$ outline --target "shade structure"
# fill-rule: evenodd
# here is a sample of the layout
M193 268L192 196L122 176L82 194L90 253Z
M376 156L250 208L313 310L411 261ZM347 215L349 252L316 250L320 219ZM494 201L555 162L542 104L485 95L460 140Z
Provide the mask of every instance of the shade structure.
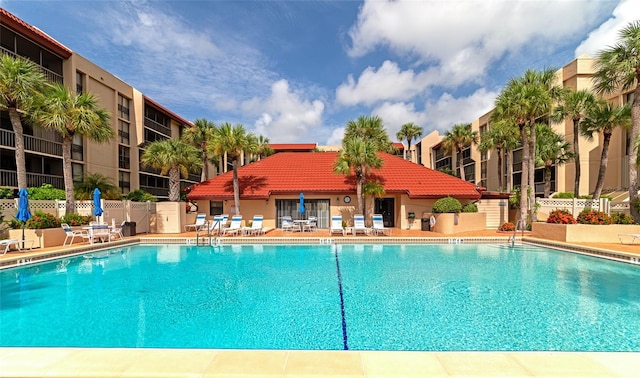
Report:
M24 247L24 233L25 225L26 221L30 219L32 215L31 214L29 208L28 197L28 193L25 188L21 188L19 191L18 207L18 211L15 218L22 222L22 233L23 249Z
M304 199L304 195L305 194L301 193L300 194L299 214L300 212L301 214L305 212Z
M103 210L101 206L101 193L99 189L95 187L93 195L93 199L94 207L93 214L97 217L101 216L103 214Z

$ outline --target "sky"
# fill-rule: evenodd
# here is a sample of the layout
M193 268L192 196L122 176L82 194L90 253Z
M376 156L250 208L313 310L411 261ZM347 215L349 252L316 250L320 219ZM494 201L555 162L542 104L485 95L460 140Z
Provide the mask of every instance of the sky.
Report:
M317 143L321 145L340 145L347 122L363 115L379 115L393 141L402 124L412 122L424 128L423 137L437 129L441 134L458 123L470 123L493 108L494 99L509 78L520 76L527 69L560 68L582 54L593 56L616 42L619 29L640 17L640 0L469 0L261 1L239 0L166 1L152 0L116 1L72 1L0 0L0 6L114 75L187 120L202 118L218 123L243 124L248 131L267 137L273 143Z

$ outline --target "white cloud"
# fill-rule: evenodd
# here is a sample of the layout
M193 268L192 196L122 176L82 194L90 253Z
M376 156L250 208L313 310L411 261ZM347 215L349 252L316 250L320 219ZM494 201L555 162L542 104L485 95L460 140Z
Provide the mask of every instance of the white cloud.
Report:
M593 23L600 12L607 7L606 2L594 1L515 1L493 0L476 1L462 0L434 1L388 0L365 0L358 16L358 21L349 32L352 43L348 53L356 58L383 46L404 56L413 57L418 61L433 64L437 67L439 72L451 81L450 85L454 86L468 80L477 80L479 76L485 73L489 64L507 53L517 52L524 48L557 43L586 30Z
M395 103L386 102L373 110L372 113L379 116L383 121L388 134L391 140L396 140L396 135L403 124L411 122L424 127L428 119L426 114L423 112L416 112L414 109L414 104L401 102Z
M330 146L334 146L341 145L343 137L344 137L345 127L338 127L333 130L331 134L327 140L326 145Z
M245 114L261 114L253 126L256 132L269 138L271 142L287 143L300 141L314 128L322 126L322 117L325 106L322 101L304 99L302 93L291 91L289 84L286 80L279 80L272 85L270 95L266 98L254 98L244 102L241 107Z
M444 93L436 102L428 102L425 107L425 116L428 117L428 126L425 130L425 135L429 133L427 129L431 130L435 129L441 131L449 130L454 124L465 123L471 123L472 121L485 114L493 108L495 98L498 94L482 88L467 97L454 98L450 93Z
M576 57L585 54L595 56L597 52L615 44L618 38L618 34L619 30L631 22L637 20L640 16L640 1L634 0L622 0L614 10L611 17L598 28L592 31L588 36L576 49L575 53Z

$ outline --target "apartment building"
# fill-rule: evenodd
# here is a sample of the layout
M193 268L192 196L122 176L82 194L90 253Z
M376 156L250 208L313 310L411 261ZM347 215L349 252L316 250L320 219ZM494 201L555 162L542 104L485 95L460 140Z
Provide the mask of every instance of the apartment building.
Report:
M142 189L162 199L168 196L168 178L160 175L158 170L141 167L139 162L145 145L150 142L180 136L183 129L191 123L153 100L123 81L66 47L37 28L30 25L4 9L0 8L0 53L27 58L35 62L51 81L63 83L78 92L89 92L97 96L100 106L109 111L116 138L105 144L97 144L78 136L74 141L72 152L72 165L74 180L81 181L84 175L99 173L112 179L120 188L124 194L137 189ZM61 152L61 137L57 133L40 128L24 121L25 151L28 186L33 187L48 183L57 188L64 188ZM0 186L16 188L17 181L13 130L7 112L0 112ZM181 183L183 188L200 181L200 173L193 173Z
M498 191L498 177L497 150L480 152L476 145L468 147L462 151L462 163L466 180L475 183L492 191ZM608 166L604 184L604 191L626 190L629 184L628 173L628 156L631 146L627 131L618 127L613 133L609 150ZM602 148L602 135L595 135L592 141L580 135L579 144L581 173L580 182L580 195L592 194L596 185ZM440 135L438 131L434 131L415 144L417 162L433 169L455 172L457 166L456 157L446 153L441 144L444 135ZM592 78L594 74L594 58L584 55L573 60L557 71L557 84L577 90L593 88ZM551 179L552 192L573 192L574 186L576 161L554 167ZM511 169L512 182L515 187L519 186L522 172L522 149L515 149L507 158ZM492 127L490 118L493 110L471 121L472 129L481 135ZM566 120L559 123L551 123L552 128L558 133L564 135L566 140L571 143L574 137L572 121ZM606 99L617 105L633 102L633 92L607 94ZM543 192L544 178L542 168L537 168L535 174L535 190L537 195L541 196ZM506 183L506 173L502 183Z

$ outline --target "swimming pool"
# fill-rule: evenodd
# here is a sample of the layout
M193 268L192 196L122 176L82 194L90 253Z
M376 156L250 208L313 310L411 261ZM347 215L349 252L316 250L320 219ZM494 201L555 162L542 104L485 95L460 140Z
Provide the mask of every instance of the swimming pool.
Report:
M454 245L238 245L211 247L168 245L134 246L0 272L0 346L146 347L175 348L415 350L503 350L640 351L640 271L637 266L532 246L509 248L505 246L458 244Z

